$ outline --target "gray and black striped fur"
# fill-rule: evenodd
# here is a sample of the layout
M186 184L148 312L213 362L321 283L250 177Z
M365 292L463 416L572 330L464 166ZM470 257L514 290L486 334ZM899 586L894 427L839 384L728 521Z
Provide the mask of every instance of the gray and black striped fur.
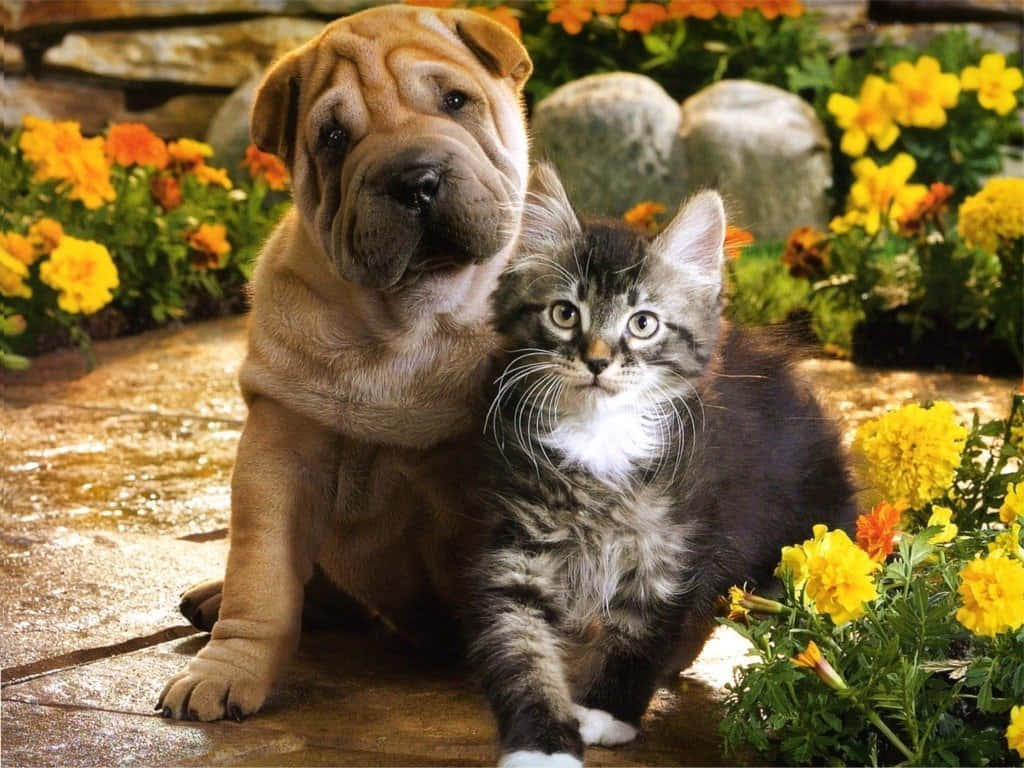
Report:
M713 628L716 599L734 584L768 585L782 546L808 537L815 522L849 529L853 519L852 492L836 431L806 388L792 376L789 358L771 341L754 332L726 327L720 317L725 216L717 193L704 192L685 205L661 235L652 239L614 222L580 222L553 171L543 165L534 172L517 256L501 279L493 298L494 323L506 342L507 364L493 394L485 450L490 453L486 504L495 524L477 572L470 619L471 656L498 721L504 765L578 765L585 743L618 743L631 739L660 678L689 666Z

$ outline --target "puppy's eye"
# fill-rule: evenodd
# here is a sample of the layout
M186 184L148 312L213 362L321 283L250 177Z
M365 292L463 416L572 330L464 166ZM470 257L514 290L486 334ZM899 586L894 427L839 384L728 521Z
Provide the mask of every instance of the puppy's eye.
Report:
M637 338L644 339L652 337L657 331L659 326L659 321L656 315L650 312L644 311L635 313L631 316L628 322L627 327L631 335Z
M470 98L464 92L457 90L453 90L443 94L441 108L446 112L456 112L463 108Z
M556 301L551 306L549 311L551 319L556 327L564 329L572 329L579 323L579 313L577 308L571 303L567 301Z
M340 152L345 148L348 138L347 132L341 127L334 122L325 126L322 130L320 136L320 143L321 147L332 152Z

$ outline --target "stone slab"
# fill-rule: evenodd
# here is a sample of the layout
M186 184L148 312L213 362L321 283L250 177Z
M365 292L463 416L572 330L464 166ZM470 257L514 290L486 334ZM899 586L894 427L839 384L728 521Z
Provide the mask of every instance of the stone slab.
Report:
M197 581L222 576L228 543L224 539L199 543L171 538L118 533L100 530L78 531L64 527L4 527L0 531L0 579L4 585L0 606L3 640L0 646L0 662L6 671L75 652L134 640L185 624L177 609L180 592ZM74 658L43 667L78 663Z
M309 12L341 15L373 3L362 0L204 0L200 3L195 0L74 0L5 0L2 17L8 29L16 31L35 26L65 25L107 21L115 19L149 19L212 16L227 14L300 14Z
M119 762L146 763L147 753L164 745L159 764L338 765L491 765L496 757L495 728L481 693L461 669L437 668L407 655L402 648L383 636L325 632L306 635L298 653L261 712L242 723L172 723L153 716L152 705L166 677L176 671L202 645L199 637L172 642L4 686L5 706L15 705L15 721L38 717L38 708L76 714L50 724L44 739L30 727L5 732L5 759L35 755L57 743L70 745L75 764L99 764L109 755L103 742L94 741L82 723L96 722L98 732L110 734L111 722L127 725L126 752ZM614 750L593 747L587 754L588 765L724 765L714 724L715 690L695 676L683 676L674 686L660 690L644 720L643 734L636 743ZM728 647L730 632L721 629L710 645L715 646L723 634ZM742 659L742 653L726 662L731 665Z
M99 134L112 122L143 122L159 135L167 138L190 137L202 138L213 116L226 99L225 95L204 93L175 96L153 109L135 111L125 108L125 92L118 88L86 85L80 83L61 80L37 80L33 78L6 77L0 85L0 125L11 127L20 125L23 116L27 114L54 120L74 120L79 122L85 134Z
M287 17L266 17L225 24L130 31L70 32L59 44L47 50L43 58L44 65L80 71L100 76L131 81L160 81L233 88L264 68L277 56L306 41L321 31L324 25L320 21Z

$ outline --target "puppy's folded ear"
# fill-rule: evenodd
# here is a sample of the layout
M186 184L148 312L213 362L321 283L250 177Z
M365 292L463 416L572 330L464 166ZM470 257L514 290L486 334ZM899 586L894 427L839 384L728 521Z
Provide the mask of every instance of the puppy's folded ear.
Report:
M454 22L454 28L459 37L488 71L502 78L510 77L516 90L520 90L532 71L532 63L525 48L507 28L476 11L448 11Z
M290 166L294 158L296 136L298 125L300 85L299 72L300 49L284 56L269 70L258 87L250 118L250 131L253 143L262 151L274 154Z

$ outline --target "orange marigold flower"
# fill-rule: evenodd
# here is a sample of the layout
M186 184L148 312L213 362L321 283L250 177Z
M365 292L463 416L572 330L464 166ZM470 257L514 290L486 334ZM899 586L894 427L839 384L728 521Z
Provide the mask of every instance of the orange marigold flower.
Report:
M166 143L142 123L121 123L112 125L108 132L105 144L106 156L113 162L121 166L142 165L149 165L159 169L165 168L169 160Z
M860 515L856 522L856 543L874 560L878 562L884 561L888 555L892 553L897 536L903 507L885 501L881 501L873 507L869 513Z
M474 6L470 10L485 16L507 28L517 39L521 39L522 35L520 24L515 11L505 6L499 6L494 8L490 8L483 6Z
M283 190L288 184L288 172L281 160L272 154L260 151L253 143L247 147L245 157L240 164L247 167L251 176L255 179L263 179L269 188L276 190Z
M803 226L793 230L787 240L782 258L783 263L788 267L790 275L809 279L819 277L825 274L830 264L829 253L830 246L824 233L807 226Z
M906 235L915 235L920 234L928 223L936 223L947 208L949 201L954 193L953 187L941 182L935 182L930 187L928 192L914 205L907 210L898 220L898 225L900 232Z
M667 7L667 12L670 18L677 19L691 17L704 20L709 20L718 15L718 8L712 0L670 0Z
M150 184L150 191L155 201L165 212L180 206L182 202L182 196L180 184L174 176L169 174L159 174L152 177Z
M11 256L27 266L29 266L34 263L37 257L36 251L28 238L20 234L12 232L0 233L0 247L7 251Z
M814 640L808 642L806 649L790 660L795 666L813 670L825 684L837 691L845 690L848 686L839 674L824 657Z
M796 18L802 15L805 9L802 0L760 0L758 7L763 16L768 19L774 19L781 14L792 18Z
M225 169L209 166L204 163L192 167L192 173L199 181L205 185L215 184L229 190L232 188L232 183Z
M627 211L623 216L624 221L631 226L649 232L655 232L658 228L656 217L665 211L665 205L651 201L645 201L637 204Z
M49 254L58 244L64 233L62 226L59 221L44 216L30 226L28 236L30 242L39 255Z
M582 25L592 19L593 15L591 0L556 0L556 6L547 14L547 22L554 24L560 24L568 35L578 35L582 30Z
M746 10L756 6L756 0L714 0L719 12L726 17L733 18L739 17Z
M726 230L724 242L724 251L726 256L731 260L735 260L739 258L741 254L741 249L755 240L753 234L746 230L732 226L728 226Z
M629 31L634 31L644 34L649 33L655 25L668 19L667 11L664 5L658 3L644 2L635 2L630 5L628 12L620 17L618 23L620 28Z
M192 261L193 265L200 269L217 269L226 265L226 256L232 249L226 237L226 226L222 224L203 224L187 235L188 245L195 251Z
M168 143L167 150L171 161L178 165L187 168L205 163L205 158L213 155L213 148L208 144L190 139L184 138Z
M613 15L622 13L625 9L626 5L626 0L593 0L593 10L599 14L606 15Z

